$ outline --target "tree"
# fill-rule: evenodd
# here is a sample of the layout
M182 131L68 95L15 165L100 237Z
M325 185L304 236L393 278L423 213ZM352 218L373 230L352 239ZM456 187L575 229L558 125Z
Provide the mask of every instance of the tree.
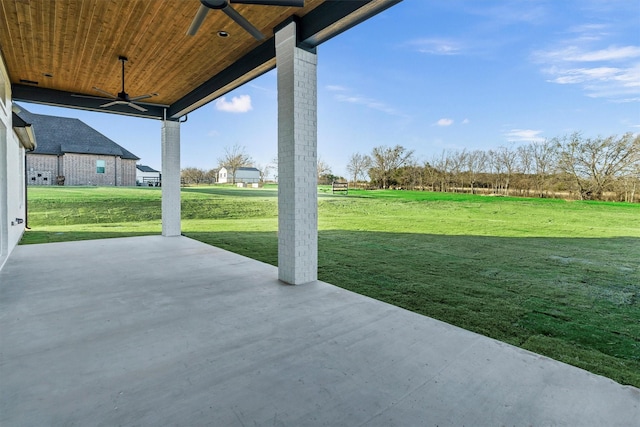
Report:
M355 183L361 178L366 181L366 176L367 172L371 166L371 159L369 156L358 153L355 153L351 155L349 162L346 167L348 172L349 172L353 183Z
M319 182L321 178L321 177L325 175L331 174L331 168L322 158L318 157L317 162L317 175Z
M431 163L433 167L437 172L437 176L440 182L439 189L440 192L447 192L450 180L451 168L451 159L449 154L444 149L439 157L434 156Z
M464 188L464 180L463 171L467 165L467 161L468 155L466 149L453 152L450 156L451 158L451 168L454 181L454 187L457 183L462 191Z
M231 147L224 147L224 155L220 158L218 160L220 167L225 167L232 177L232 183L235 184L235 180L236 172L239 168L252 166L253 160L246 152L246 147L236 144Z
M581 200L602 200L604 192L611 189L613 182L640 161L640 135L635 136L630 132L619 138L612 136L605 138L584 138L577 132L568 137L554 139L559 152L558 165L561 171L571 176L578 189Z
M547 140L546 139L543 143L534 143L531 147L535 171L535 186L539 197L544 197L547 190L547 184L548 178L556 162L556 148L554 144Z
M185 184L199 184L205 181L205 171L194 167L188 167L181 170L181 181Z
M213 184L217 182L217 175L218 171L215 169L211 169L204 174L204 181L209 184Z
M500 166L500 170L504 173L503 176L503 186L504 192L507 196L509 193L509 187L511 178L516 169L517 163L517 153L514 151L506 147L499 147L495 153L496 159Z
M383 188L387 188L391 179L399 168L407 164L411 159L413 155L413 150L408 150L398 144L392 148L383 146L375 147L372 152L371 159L371 167L369 171L370 177L377 182Z
M423 167L423 182L428 183L431 188L431 191L436 191L436 184L438 180L440 175L439 171L428 162L424 162Z
M410 189L415 190L417 187L424 191L424 177L422 172L422 168L415 163L411 162L404 166L400 167L394 175L394 177L399 185L404 189Z
M268 163L263 166L259 164L255 166L260 172L260 181L264 183L267 179L271 170L275 167L270 163Z
M466 158L466 167L472 194L475 194L475 189L479 174L482 170L485 165L486 161L486 152L479 150L475 150L470 152L469 152Z

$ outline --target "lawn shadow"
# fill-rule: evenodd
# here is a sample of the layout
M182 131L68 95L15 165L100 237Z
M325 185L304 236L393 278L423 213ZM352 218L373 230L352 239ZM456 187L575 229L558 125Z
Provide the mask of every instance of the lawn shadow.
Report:
M205 187L182 187L180 192L216 195L223 197L229 197L233 196L240 197L246 197L253 198L251 197L268 198L277 198L278 196L277 188L273 189L269 188L260 188L256 189L250 188L226 187L207 186Z
M45 231L27 230L23 235L23 236L19 243L21 245L48 243L54 243L70 241L85 240L92 240L125 237L130 237L154 235L158 235L161 233L155 232L131 232L109 231L102 231L98 232L94 231L79 231L63 232Z

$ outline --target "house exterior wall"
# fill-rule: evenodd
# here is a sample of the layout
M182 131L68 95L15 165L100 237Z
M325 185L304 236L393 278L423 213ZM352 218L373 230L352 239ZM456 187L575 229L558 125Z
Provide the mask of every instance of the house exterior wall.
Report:
M153 182L158 181L159 183L160 179L160 172L144 172L136 169L136 183L139 185L143 185L144 181L145 183L145 178Z
M137 172L136 164L136 160L132 159L126 159L118 158L120 161L120 166L119 170L120 172L119 176L120 176L119 186L136 186L136 170Z
M62 156L65 181L65 185L71 185L116 186L116 166L115 157L111 156L107 156L67 153ZM104 173L97 173L97 160L104 161Z
M57 155L35 154L31 153L27 155L27 182L31 185L54 185L56 182L56 176L61 175L59 167L59 159Z
M55 185L57 176L65 176L64 185L123 186L135 186L136 180L136 160L110 156L104 156L89 154L67 153L61 156L41 154L27 154L27 169L28 181L30 185ZM104 173L97 173L97 160L103 160L105 165Z
M13 130L12 123L12 107L10 83L5 65L0 54L0 269L1 269L9 255L20 240L25 228L25 211L26 207L24 185L24 160L25 152Z

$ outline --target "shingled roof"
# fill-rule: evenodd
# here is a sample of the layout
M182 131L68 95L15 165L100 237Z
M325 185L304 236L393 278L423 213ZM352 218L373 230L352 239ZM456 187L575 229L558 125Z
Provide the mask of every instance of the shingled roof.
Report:
M61 155L67 153L90 154L116 156L126 159L140 160L132 153L78 119L36 114L31 113L21 106L19 116L27 122L31 123L38 142L37 147L33 154L42 154Z
M158 173L160 172L148 166L144 165L136 165L136 168L142 172L149 172L154 173Z

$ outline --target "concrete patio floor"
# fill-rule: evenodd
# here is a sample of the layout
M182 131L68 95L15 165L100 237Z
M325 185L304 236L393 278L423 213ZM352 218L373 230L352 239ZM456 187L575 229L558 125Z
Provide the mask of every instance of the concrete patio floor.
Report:
M96 425L263 426L502 426L557 425L578 426L632 426L640 423L640 390L476 334L324 283L288 287L277 280L277 268L183 237L150 236L16 247L0 275L0 426Z

